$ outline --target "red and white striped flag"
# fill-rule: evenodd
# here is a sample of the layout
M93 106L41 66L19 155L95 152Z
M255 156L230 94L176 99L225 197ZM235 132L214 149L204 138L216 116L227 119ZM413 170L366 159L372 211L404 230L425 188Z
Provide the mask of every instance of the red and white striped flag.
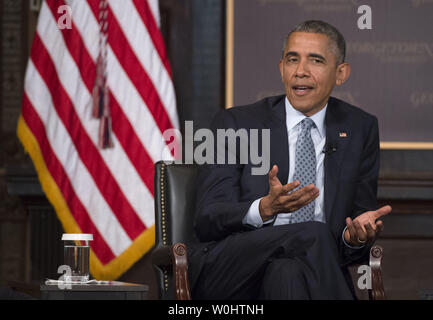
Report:
M161 160L173 160L173 152L168 148L163 136L165 129L178 128L178 121L174 91L169 63L160 31L158 0L72 0L68 1L46 0L42 5L26 73L21 116L18 125L18 136L35 164L39 179L47 197L53 205L67 233L92 233L95 239L91 244L90 270L95 279L116 279L154 245L154 162ZM111 121L105 128L102 137L100 131L102 120L94 117L94 90L98 66L102 67L106 91L95 98L106 98L108 114ZM112 147L101 148L100 143L105 134L111 132ZM103 47L104 31L107 37L105 52ZM107 29L101 28L100 22L107 23ZM100 63L101 51L106 63ZM68 16L71 20L68 26Z

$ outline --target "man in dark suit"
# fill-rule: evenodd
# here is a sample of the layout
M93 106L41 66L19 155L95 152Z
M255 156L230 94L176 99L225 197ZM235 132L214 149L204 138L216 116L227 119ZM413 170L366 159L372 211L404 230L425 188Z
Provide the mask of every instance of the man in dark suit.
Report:
M354 297L354 289L347 269L348 265L365 261L372 243L384 225L376 219L392 211L388 205L377 210L376 196L379 165L379 140L377 118L357 108L330 96L333 87L344 83L350 75L350 66L345 61L345 40L333 26L321 21L306 21L290 32L286 40L282 57L279 64L286 95L264 99L252 105L237 107L220 112L215 118L212 125L213 130L223 129L270 130L270 163L272 167L268 175L252 175L253 162L240 163L238 156L236 164L215 164L201 166L199 173L195 227L200 243L191 246L189 253L189 270L193 299L350 299ZM261 142L258 147L263 153L267 148Z

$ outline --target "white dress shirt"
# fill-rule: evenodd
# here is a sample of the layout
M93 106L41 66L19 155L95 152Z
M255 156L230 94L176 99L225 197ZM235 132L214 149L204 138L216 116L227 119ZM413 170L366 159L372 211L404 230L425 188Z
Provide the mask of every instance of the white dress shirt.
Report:
M315 200L314 221L326 223L326 218L324 204L324 163L325 153L323 152L326 141L326 133L325 118L327 105L309 118L316 124L311 129L311 136L315 147L316 159L316 182L315 186L319 189L319 195ZM288 132L289 156L289 170L288 181L280 181L283 185L292 181L295 170L295 156L296 144L298 136L301 131L301 127L300 123L303 119L307 118L304 114L293 108L286 96L285 102L286 116L286 125ZM253 202L243 220L243 223L259 228L266 224L274 222L274 225L281 225L290 223L290 218L293 213L280 213L273 219L263 222L259 210L260 198ZM355 248L363 248L361 247L354 247L347 244L344 239L344 233L346 229L343 229L343 241L348 247Z
M326 141L325 117L327 106L309 118L316 124L311 129L311 136L315 147L316 159L316 186L319 190L319 195L315 200L314 221L325 222L324 205L324 155L323 151ZM292 181L295 170L295 158L296 144L298 136L301 131L301 127L300 122L307 117L302 113L294 109L286 97L285 101L286 115L286 126L288 131L289 169L288 181L280 181L283 185ZM259 228L264 224L259 212L259 203L261 199L257 199L252 204L247 214L243 219L243 223ZM274 225L290 224L290 218L293 213L281 213L277 215ZM265 224L273 222L272 219L265 222Z

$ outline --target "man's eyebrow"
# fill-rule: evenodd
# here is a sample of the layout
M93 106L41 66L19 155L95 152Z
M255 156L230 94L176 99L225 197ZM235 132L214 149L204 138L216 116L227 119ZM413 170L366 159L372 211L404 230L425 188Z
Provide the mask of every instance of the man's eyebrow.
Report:
M284 56L284 57L293 56L299 56L299 54L297 52L293 51L288 51Z
M314 58L318 58L322 60L326 61L326 60L322 55L314 53L311 53L307 56Z
M326 61L325 57L322 56L322 55L315 53L310 53L309 52L308 57L314 58L318 58L324 61ZM299 53L294 51L288 51L284 56L284 57L293 56L299 57Z

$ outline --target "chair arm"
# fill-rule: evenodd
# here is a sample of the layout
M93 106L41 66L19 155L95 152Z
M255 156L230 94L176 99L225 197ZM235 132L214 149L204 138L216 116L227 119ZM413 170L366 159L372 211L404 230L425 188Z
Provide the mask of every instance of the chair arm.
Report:
M381 263L384 253L384 251L382 247L378 245L374 245L370 250L370 260L371 276L372 288L369 293L370 295L370 299L375 300L385 300L386 298L383 283L381 268Z
M162 267L168 267L171 265L173 269L173 274L176 292L176 300L191 300L189 286L188 273L187 250L186 245L182 243L177 243L171 246L162 246L155 249L152 254L152 264Z
M172 246L162 246L155 248L152 252L151 258L153 264L159 267L164 267L171 266L173 263L173 259L171 254Z
M176 290L176 296L177 300L191 300L190 293L188 275L188 271L187 252L186 245L182 243L178 243L172 246L172 250L173 258L174 256L173 273L175 278Z

